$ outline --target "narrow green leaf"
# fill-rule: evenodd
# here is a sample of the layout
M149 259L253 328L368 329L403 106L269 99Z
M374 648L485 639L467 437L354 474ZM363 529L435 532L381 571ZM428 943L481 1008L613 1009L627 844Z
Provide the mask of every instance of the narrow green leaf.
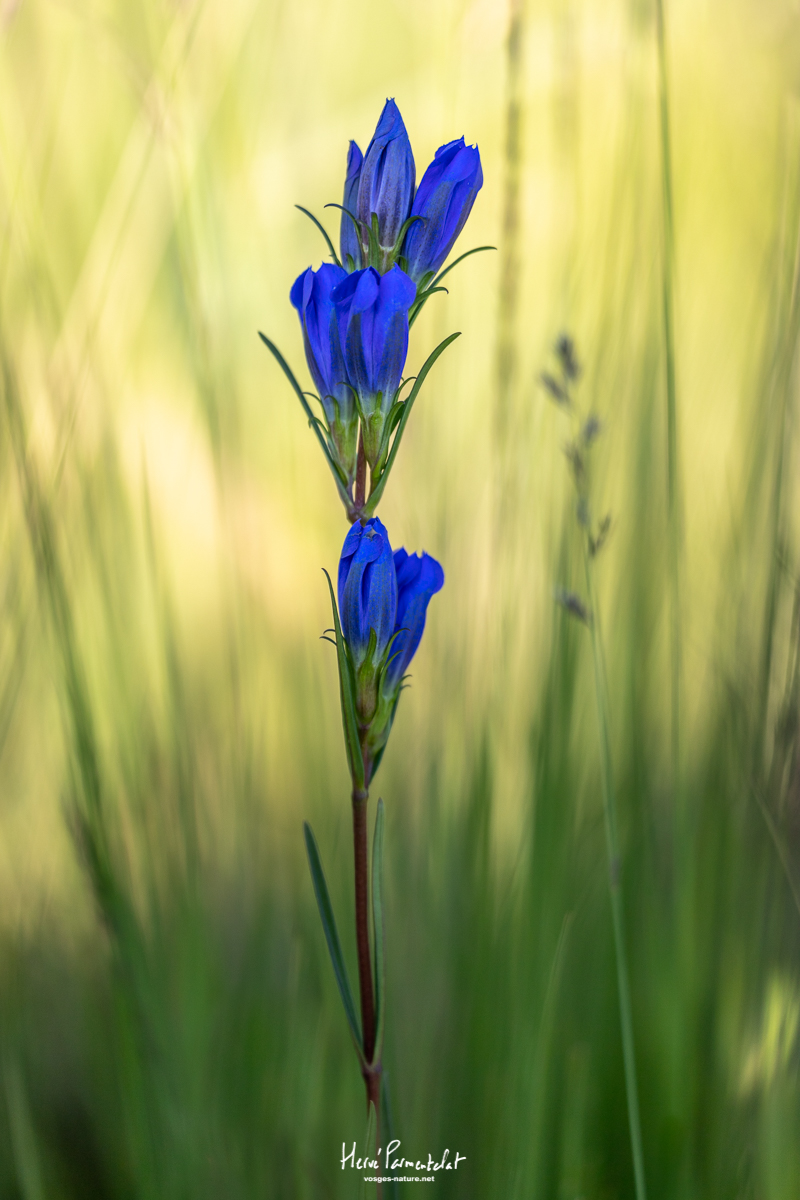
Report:
M372 867L372 896L374 943L374 988L376 1000L376 1035L373 1065L381 1061L384 1027L385 1005L385 970L384 947L383 894L382 874L383 868L383 841L384 807L382 799L378 799L373 840Z
M319 220L308 210L299 204L294 206L303 213L315 224L322 234L328 246L332 259L337 266L341 267L342 264L336 253L334 246L326 230Z
M327 444L325 438L317 424L317 420L309 405L305 394L299 385L291 369L275 344L259 330L259 337L275 358L295 392L322 449L334 478L340 497L348 513L352 507L352 500L347 491L347 482L343 471L333 457Z
M368 1120L362 1157L362 1161L366 1159L372 1160L375 1153L376 1114L374 1105L370 1100ZM359 1196L361 1200L365 1200L368 1190L366 1179L369 1172L363 1172L360 1179L359 1190ZM377 1186L373 1185L375 1192L377 1192ZM373 1191L372 1187L369 1191Z
M434 286L440 284L441 280L454 268L467 258L476 253L497 249L493 246L481 246L470 250L461 255L455 260L438 275L433 282Z
M443 351L461 334L457 331L441 342L428 358L419 373L413 388L403 406L403 411L386 465L377 484L373 489L363 510L363 516L370 517L374 515L381 498L396 458L405 428L415 400L428 373Z
M436 287L432 286L418 296L409 319L409 328L411 328L430 297L438 292L448 293L448 289L443 287Z
M360 238L361 236L362 228L366 228L350 210L346 209L343 205L331 202L324 205L325 208L336 208L343 212L350 218Z
M395 1140L395 1129L393 1120L387 1071L382 1071L381 1080L381 1121L382 1135L381 1142L382 1146L388 1146L391 1141ZM398 1183L391 1176L389 1182L385 1185L387 1189L386 1194L389 1200L398 1200L399 1192Z
M337 983L352 1037L363 1066L362 1039L351 989L329 892L327 886L315 837L308 822L304 822L303 827L308 858L317 904Z
M328 583L332 606L340 681L340 695L345 743L349 769L354 786L363 790L365 786L365 774L356 713L355 692L355 683L341 628L336 600L329 573L323 569Z

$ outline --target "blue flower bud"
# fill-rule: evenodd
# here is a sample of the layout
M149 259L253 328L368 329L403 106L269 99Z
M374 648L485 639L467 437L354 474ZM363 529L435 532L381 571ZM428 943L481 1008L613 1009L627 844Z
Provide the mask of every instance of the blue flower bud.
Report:
M438 272L451 250L468 217L483 182L479 151L476 147L465 146L463 137L439 148L421 180L410 214L423 218L410 225L404 240L403 250L409 275L417 285L428 275Z
M334 448L348 481L352 482L356 466L358 418L342 351L337 313L332 294L336 286L348 278L346 270L332 264L324 264L316 273L310 267L298 277L290 291L290 298L300 317L308 366L321 400Z
M424 630L427 607L431 597L443 587L444 575L441 565L431 556L426 553L409 555L404 549L398 549L393 555L398 593L395 633L383 688L391 693L398 687L418 647Z
M368 657L370 635L374 630L375 642L369 665L375 675L395 629L397 606L397 583L394 561L387 531L376 516L363 526L357 521L350 529L345 539L340 559L338 575L338 600L342 629L354 667L357 672Z
M418 647L424 630L427 607L431 598L445 584L441 565L427 553L410 555L402 548L392 554L387 532L378 518L372 518L363 526L357 521L347 533L340 558L337 589L340 618L355 683L355 701L366 779L370 779L379 766L394 720L404 675Z
M366 459L373 467L381 454L386 420L401 380L407 354L409 333L408 314L416 295L415 284L397 265L382 276L373 267L353 272L336 286L332 294L339 320L339 333L348 379L358 395Z
M359 269L362 265L361 245L357 229L350 215L356 216L359 185L363 161L363 156L356 142L351 140L349 145L342 205L346 212L341 212L340 239L341 260L344 267L349 269L348 256L352 259L353 269Z
M376 214L378 226L378 245L387 253L393 248L409 215L414 194L415 178L415 166L411 146L401 115L393 99L389 99L386 103L362 164L359 183L357 205L357 218L368 230L372 228L372 214ZM368 261L368 240L362 230L362 242L365 252L365 261Z

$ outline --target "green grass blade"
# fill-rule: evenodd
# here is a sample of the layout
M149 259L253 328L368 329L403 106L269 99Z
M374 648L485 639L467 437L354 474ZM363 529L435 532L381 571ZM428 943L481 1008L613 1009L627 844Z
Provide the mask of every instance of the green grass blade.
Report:
M441 342L430 355L421 369L411 392L404 406L403 411L386 465L377 484L372 491L363 511L364 516L369 517L374 515L381 498L398 453L405 427L415 400L428 373L438 358L453 341L460 336L460 332L455 332Z
M336 265L341 267L342 263L337 255L332 242L327 232L321 222L308 210L299 204L294 206L309 218L321 232L326 242L333 260Z
M309 824L304 822L304 834L310 870L319 912L334 972L350 1030L360 1059L363 1065L362 1041L352 992L330 897L315 837Z
M365 789L365 771L359 735L355 698L355 686L341 628L334 590L328 572L324 571L329 587L333 614L340 682L340 694L345 742L349 768L354 787Z
M373 840L372 869L372 897L374 940L374 983L376 1002L376 1035L373 1062L378 1064L381 1059L385 1013L385 971L384 948L384 926L382 900L383 840L384 808L383 801L379 798L377 808Z

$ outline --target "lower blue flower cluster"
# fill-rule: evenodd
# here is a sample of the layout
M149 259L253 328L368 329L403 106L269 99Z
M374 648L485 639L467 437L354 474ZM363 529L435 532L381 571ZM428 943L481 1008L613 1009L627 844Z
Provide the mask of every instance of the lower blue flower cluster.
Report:
M344 540L338 571L338 601L342 628L354 674L357 717L362 734L362 751L375 769L388 737L405 675L422 638L429 600L444 586L444 574L441 565L428 553L412 554L401 548L393 553L387 531L377 517L364 524L354 523Z

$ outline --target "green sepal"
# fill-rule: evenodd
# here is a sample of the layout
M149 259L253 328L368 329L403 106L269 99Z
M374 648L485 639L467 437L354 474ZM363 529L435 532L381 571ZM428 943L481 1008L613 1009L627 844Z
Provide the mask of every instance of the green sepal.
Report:
M352 508L352 499L347 490L347 481L344 471L334 457L326 440L318 425L304 393L300 387L291 369L274 343L259 331L259 337L273 355L296 393L311 426L319 442L334 478L341 499L348 513Z
M372 1066L379 1064L381 1059L384 1032L385 1012L385 974L382 870L383 872L383 839L384 809L383 800L379 798L377 806L374 830L372 860L372 897L374 944L374 984L376 1011L376 1028L375 1045Z
M415 215L407 218L400 230L394 246L389 253L386 259L387 270L397 263L405 271L407 264L405 257L401 255L401 250L406 233L413 223L426 219L419 215Z
M332 242L326 230L319 220L308 210L299 204L294 206L303 213L315 224L322 234L326 242L335 265L341 267L342 263L337 255Z
M369 264L380 272L382 261L382 249L379 242L379 230L378 217L376 213L372 213L371 225L369 228L369 250L368 254Z
M368 518L374 515L381 498L398 453L403 434L415 400L428 373L438 358L444 351L461 333L455 332L441 342L429 356L418 375L409 397L404 403L396 434L385 466L362 511L362 516Z
M391 435L401 418L404 404L405 403L396 399L401 389L399 387L395 395L395 399L384 422L380 445L376 460L371 473L371 481L375 482L380 479L388 455Z
M362 1039L353 996L332 905L315 837L309 824L304 822L303 827L307 853L316 900L333 968L349 1027L361 1064L365 1065Z
M331 580L327 571L323 569L328 583L332 606L340 683L340 695L345 745L350 773L354 788L365 790L365 775L356 710L356 688L353 667L342 632L336 600Z
M379 668L380 664L376 665L373 660L377 646L377 635L375 629L371 627L365 656L355 675L356 679L356 713L363 727L368 725L373 719L377 710L380 679Z
M388 706L391 709L383 727L383 733L381 745L376 749L372 749L372 757L371 780L375 780L374 779L384 755L395 717L400 694L404 687L401 686Z

